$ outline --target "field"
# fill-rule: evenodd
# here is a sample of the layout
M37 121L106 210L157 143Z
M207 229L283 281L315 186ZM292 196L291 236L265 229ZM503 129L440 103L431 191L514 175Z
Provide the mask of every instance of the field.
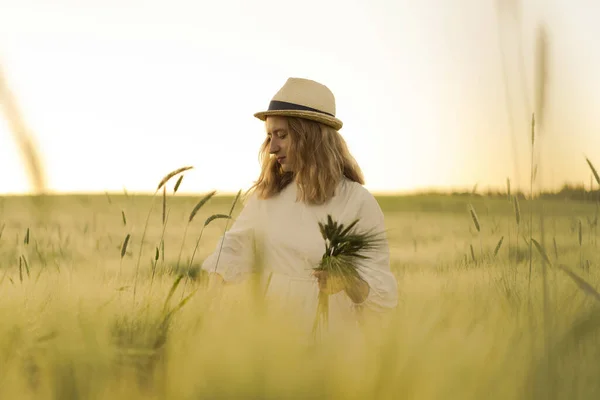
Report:
M367 331L364 343L344 336L311 349L297 343L292 324L261 312L251 285L230 286L216 296L196 269L231 221L215 218L202 232L205 219L214 214L228 214L234 198L215 196L202 207L188 226L189 215L202 196L186 197L168 190L164 225L161 197L125 195L6 197L0 200L0 399L138 399L263 398L542 399L584 399L600 397L599 335L600 312L594 288L600 288L595 202L519 199L519 214L509 196L499 197L426 195L378 198L386 215L392 254L392 268L399 281L400 304L383 330ZM531 221L537 246L529 241ZM194 260L189 261L202 231ZM231 214L235 218L240 209L239 203Z

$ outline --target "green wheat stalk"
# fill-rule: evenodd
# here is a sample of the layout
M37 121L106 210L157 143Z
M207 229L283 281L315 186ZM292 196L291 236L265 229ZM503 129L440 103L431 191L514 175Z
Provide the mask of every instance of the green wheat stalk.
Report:
M369 258L364 252L376 249L381 245L383 239L379 233L355 230L360 219L355 220L347 226L333 220L332 215L327 215L327 221L318 223L321 235L325 243L325 249L319 265L312 269L319 272L326 272L327 278L340 279L345 287L360 278L360 269L359 262ZM315 339L320 322L326 328L328 324L329 295L319 290L317 310L312 331Z
M143 232L141 237L140 246L138 257L136 264L135 273L134 287L133 294L133 300L134 304L137 290L137 286L139 273L139 269L143 247L144 242L150 217L152 213L154 205L154 201L159 190L171 179L175 176L180 174L193 168L192 166L185 166L177 169L169 173L161 179L152 197L151 206L146 219Z

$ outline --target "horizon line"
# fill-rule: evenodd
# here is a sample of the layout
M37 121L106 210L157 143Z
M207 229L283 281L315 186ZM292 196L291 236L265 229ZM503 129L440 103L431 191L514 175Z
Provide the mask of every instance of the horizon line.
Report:
M374 190L369 189L369 192L375 196L409 196L431 194L444 194L448 195L457 194L471 194L476 195L499 194L508 194L507 188L496 188L488 187L473 191L473 187L469 188L463 186L449 187L440 187L432 186L419 188L402 190ZM109 195L162 196L161 191L129 190L125 189L121 190L99 190L77 191L65 191L47 190L42 193L36 193L32 191L26 192L0 192L0 197L32 197L44 195L49 196L84 196L88 195L92 196ZM237 195L239 190L243 196L249 189L240 189L236 191L228 190L209 189L200 191L181 190L174 194L172 189L167 191L167 194L171 196L176 195L183 197L203 196L211 192L215 191L214 197L229 197ZM585 192L591 191L588 185L580 184L576 184L565 182L563 185L554 189L545 189L541 191L543 193L558 193L565 188L578 189L584 189ZM529 190L513 190L511 187L510 193L529 194ZM539 190L534 190L535 193L540 193Z

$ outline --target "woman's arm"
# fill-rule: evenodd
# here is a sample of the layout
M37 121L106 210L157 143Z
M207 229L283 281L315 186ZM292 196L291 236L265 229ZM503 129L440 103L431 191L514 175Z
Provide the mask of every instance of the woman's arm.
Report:
M239 282L243 280L252 272L255 256L255 226L257 207L257 200L253 194L249 199L231 227L219 240L213 252L204 261L201 268L210 274L218 275L222 281L229 282Z
M376 248L363 253L369 258L357 261L359 269L359 277L350 281L344 280L340 277L331 277L324 271L316 271L312 274L317 277L320 290L325 293L331 295L344 291L354 304L365 306L374 310L382 310L394 308L398 303L397 284L395 276L390 271L390 256L389 247L385 231L384 216L375 198L360 185L360 191L351 198L358 202L357 207L358 211L356 217L360 219L355 227L360 231L379 234L380 243Z
M381 311L396 307L398 300L398 294L397 281L390 268L390 251L386 233L384 215L377 201L371 193L363 189L362 199L358 214L359 221L356 227L360 230L380 234L381 243L378 247L365 253L368 258L363 260L359 260L359 274L361 279L345 291L355 303L377 311Z

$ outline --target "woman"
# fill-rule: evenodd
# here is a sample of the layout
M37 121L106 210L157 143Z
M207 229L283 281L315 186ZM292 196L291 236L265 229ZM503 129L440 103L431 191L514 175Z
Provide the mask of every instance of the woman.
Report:
M324 241L318 225L330 215L344 226L359 218L356 229L385 233L384 216L376 200L365 188L362 173L338 131L343 123L335 117L335 99L330 90L322 84L306 79L290 78L272 99L268 110L254 115L266 123L266 137L260 152L262 169L245 206L231 228L203 264L202 268L225 282L241 282L260 268L263 277L268 277L267 297L278 300L274 302L283 308L295 305L308 312L308 316L315 316L319 291L329 294L329 322L351 320L356 308L375 311L389 310L397 305L397 283L390 269L389 249L385 240L381 248L368 254L369 258L360 262L359 278L347 283L332 279L323 273L314 273L313 268L319 264L324 252Z

